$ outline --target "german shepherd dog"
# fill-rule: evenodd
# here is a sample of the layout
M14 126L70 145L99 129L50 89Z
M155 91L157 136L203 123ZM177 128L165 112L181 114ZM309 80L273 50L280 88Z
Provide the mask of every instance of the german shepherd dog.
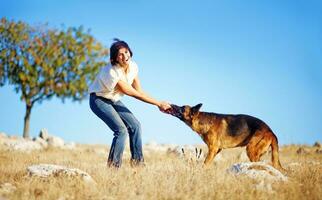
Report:
M214 158L222 149L229 148L246 146L247 154L251 162L256 162L260 160L260 158L268 149L271 145L272 151L272 164L276 169L283 170L279 160L278 143L277 138L268 125L263 122L263 121L252 116L240 114L239 115L221 114L199 111L202 105L202 103L192 107L187 105L181 107L176 105L172 104L168 112L170 114L180 119L201 137L208 147L208 153L204 162L206 166L210 164Z

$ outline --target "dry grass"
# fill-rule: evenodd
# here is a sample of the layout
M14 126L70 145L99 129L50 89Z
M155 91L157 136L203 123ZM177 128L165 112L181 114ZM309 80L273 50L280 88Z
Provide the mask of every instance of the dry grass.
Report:
M226 169L234 163L238 161L232 151L227 150L222 152L228 159L216 162L210 169L203 169L201 164L188 162L159 152L146 152L146 168L131 168L125 156L122 168L118 170L106 168L106 155L99 153L94 149L103 149L107 153L108 149L101 146L79 145L76 150L50 149L28 153L13 151L6 151L0 148L0 186L9 182L17 188L13 191L7 192L0 188L0 198L15 199L289 199L322 199L322 154L315 154L312 147L306 147L312 149L312 153L301 155L296 154L297 146L286 146L281 148L281 163L290 169L287 175L291 181L272 184L273 192L256 189L256 185L253 180L233 176L227 173ZM40 163L57 164L80 169L88 173L97 182L97 186L84 183L80 180L71 178L53 177L45 179L29 177L26 170L28 166ZM296 162L300 165L290 164ZM267 154L265 159L269 159Z

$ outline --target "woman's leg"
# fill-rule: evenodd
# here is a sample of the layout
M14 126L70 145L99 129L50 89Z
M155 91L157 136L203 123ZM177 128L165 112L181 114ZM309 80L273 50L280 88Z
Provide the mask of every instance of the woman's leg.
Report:
M140 123L132 113L121 101L117 101L113 106L126 125L129 133L130 143L130 147L132 158L132 164L140 164L144 162L144 158L142 148L142 141L141 134L142 132Z
M128 133L126 126L120 116L114 108L113 102L111 101L91 94L90 97L90 107L93 112L108 125L110 129L114 132L114 136L111 147L108 159L108 164L116 167L120 167L122 163L122 157L125 145L125 141Z

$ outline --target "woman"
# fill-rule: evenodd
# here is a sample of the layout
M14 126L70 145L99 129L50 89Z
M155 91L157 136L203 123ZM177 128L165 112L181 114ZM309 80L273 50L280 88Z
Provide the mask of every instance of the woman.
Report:
M163 112L165 112L172 107L166 102L161 102L156 100L148 95L142 90L138 74L138 66L132 59L133 54L127 43L116 38L110 49L110 63L106 66L102 68L94 81L89 87L90 97L90 107L93 112L108 125L110 129L114 132L114 136L108 158L108 166L120 167L122 162L122 155L124 150L127 134L129 134L130 141L131 161L131 165L140 165L144 164L144 159L142 151L141 126L139 122L131 112L120 100L124 94L150 104L155 105Z

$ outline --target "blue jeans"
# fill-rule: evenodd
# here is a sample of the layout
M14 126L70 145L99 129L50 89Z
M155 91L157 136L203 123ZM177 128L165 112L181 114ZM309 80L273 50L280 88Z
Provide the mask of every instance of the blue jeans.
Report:
M114 102L105 98L97 96L93 93L90 96L90 107L93 112L108 125L110 129L114 132L114 136L110 150L108 158L108 166L120 167L122 163L122 157L125 145L125 141L128 134L129 136L130 142L131 160L131 164L138 165L144 162L144 159L142 150L141 127L140 123L134 116L128 108L120 101Z

